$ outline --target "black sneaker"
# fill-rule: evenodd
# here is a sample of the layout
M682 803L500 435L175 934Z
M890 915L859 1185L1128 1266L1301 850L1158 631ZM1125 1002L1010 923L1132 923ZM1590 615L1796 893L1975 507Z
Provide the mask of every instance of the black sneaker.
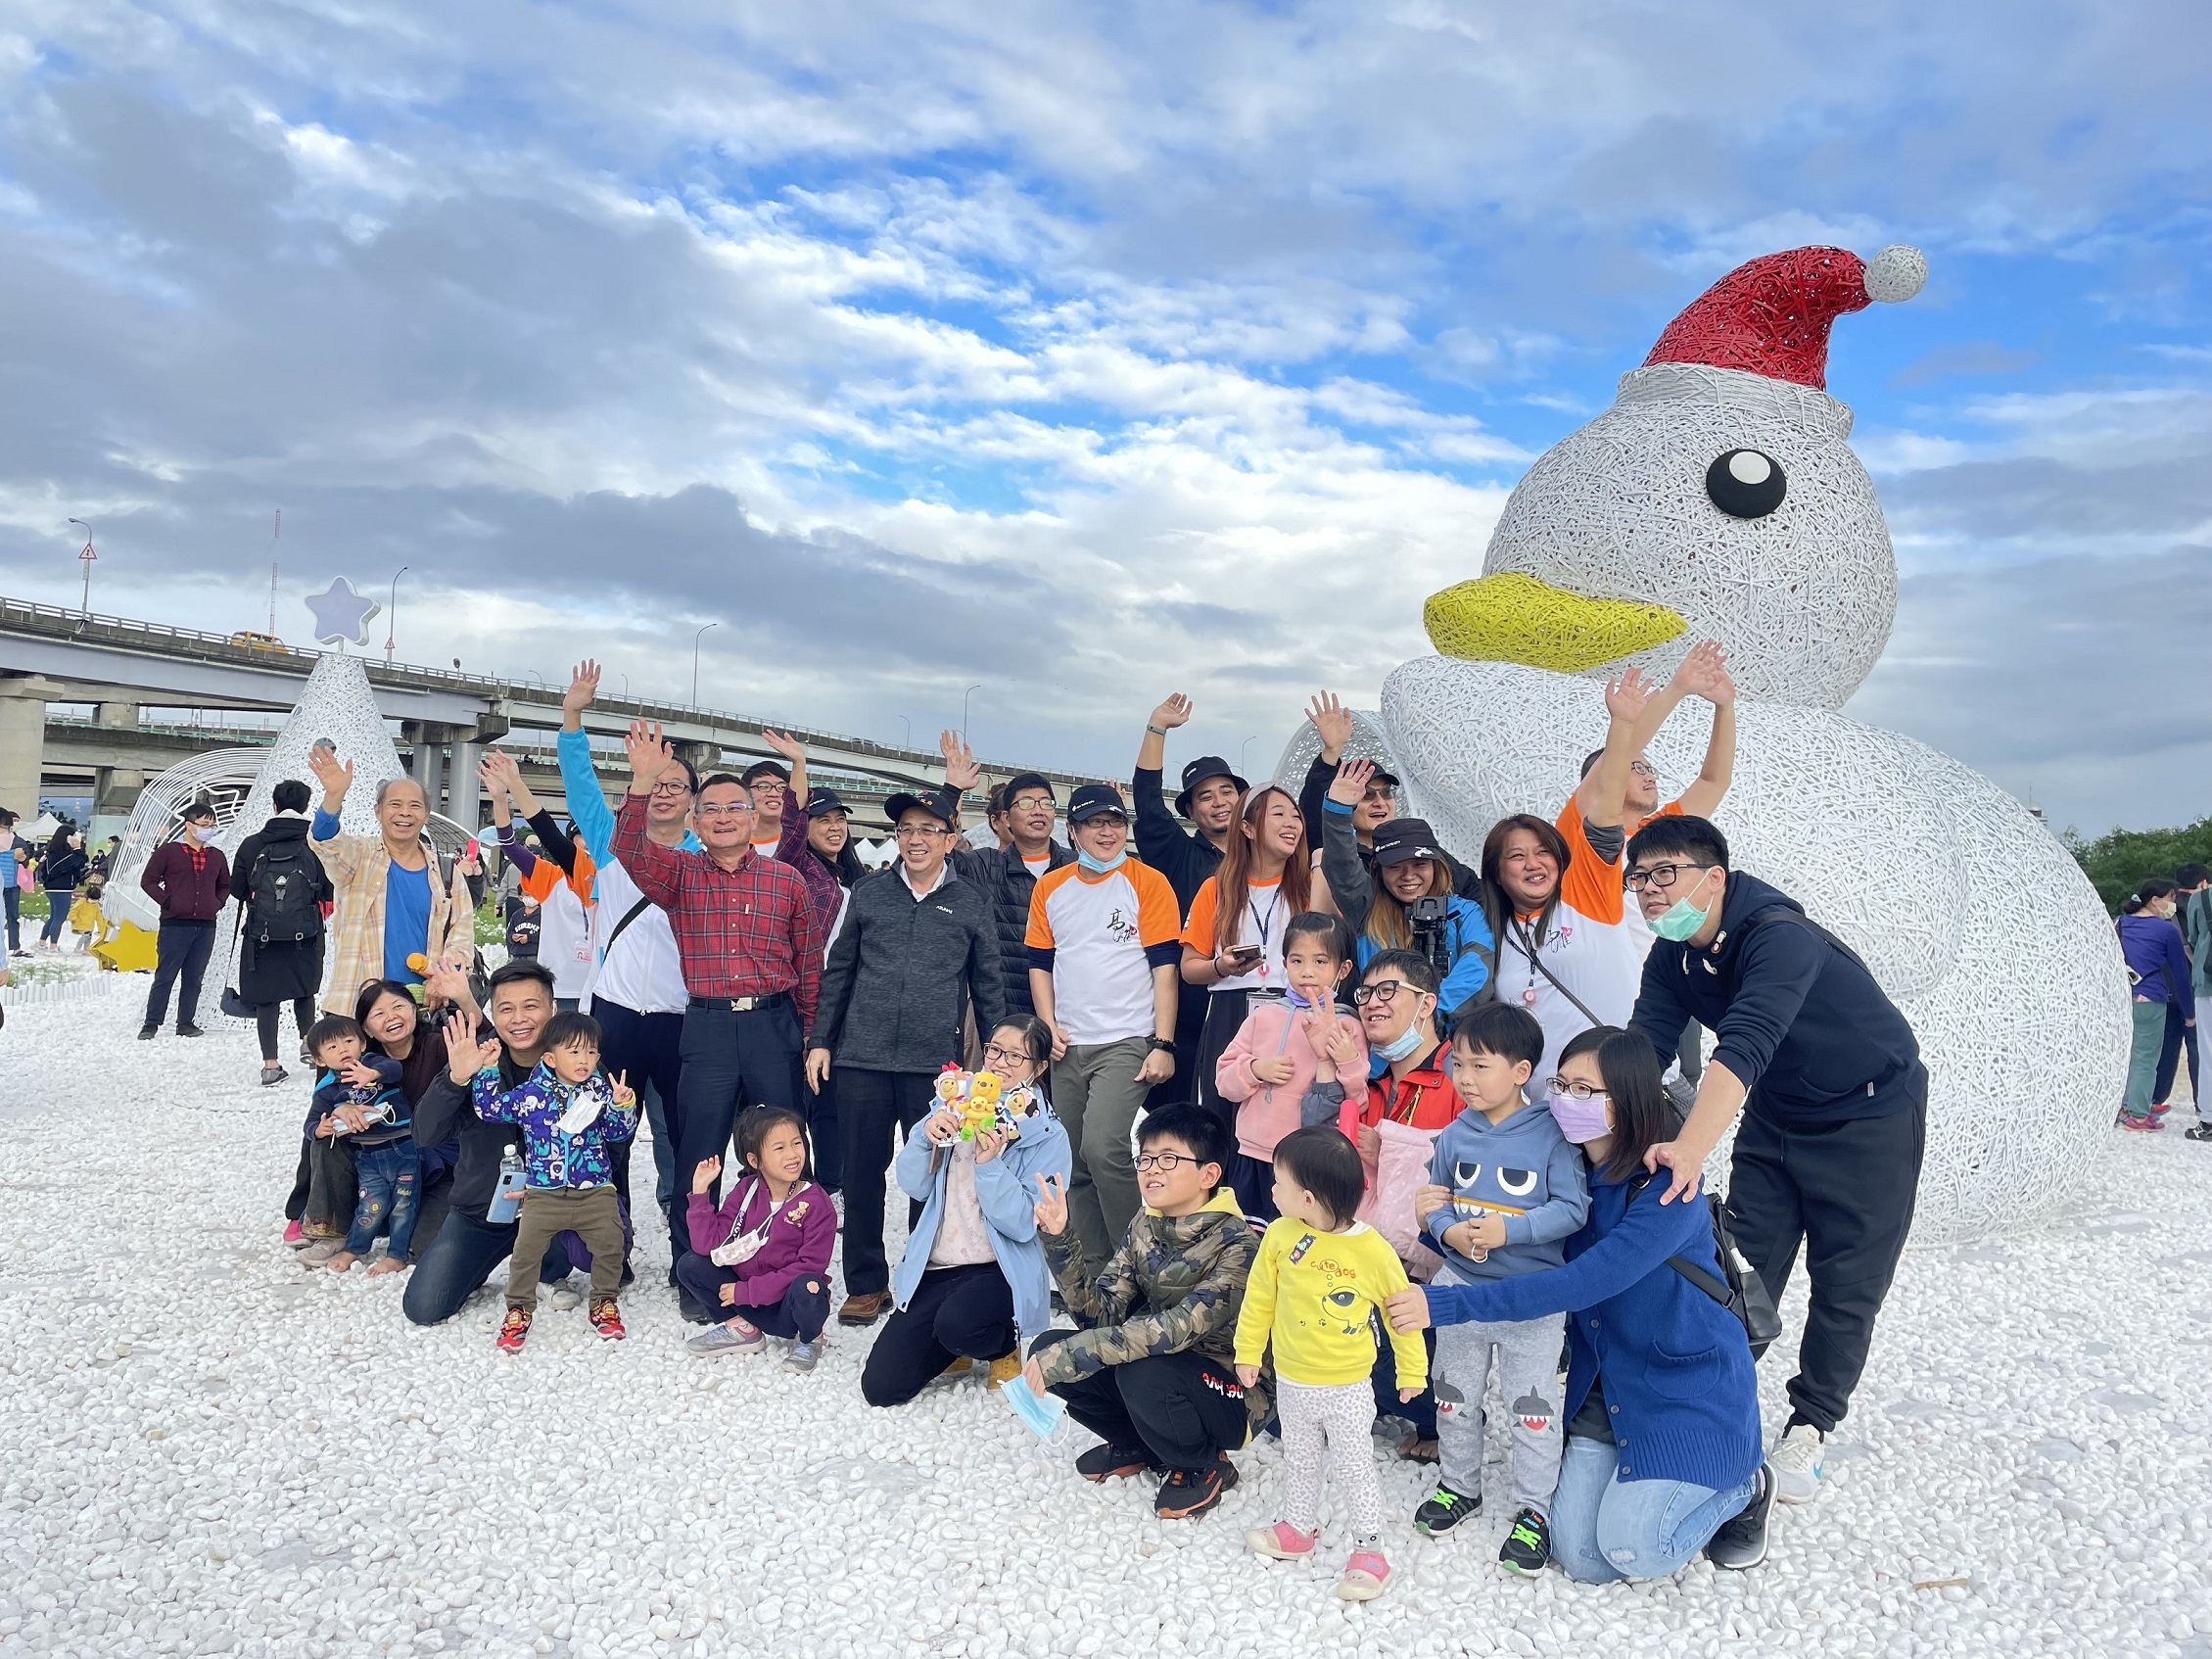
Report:
M1769 1542L1769 1522L1778 1487L1769 1467L1762 1465L1753 1498L1741 1512L1718 1528L1706 1546L1705 1554L1716 1566L1724 1570L1743 1571L1760 1566L1767 1557Z
M1076 1470L1085 1480L1097 1483L1112 1479L1132 1476L1157 1466L1147 1449L1133 1450L1103 1444L1080 1454L1075 1463Z
M1507 1572L1526 1575L1540 1574L1550 1561L1548 1524L1545 1518L1531 1508L1525 1507L1517 1512L1498 1556L1499 1565Z
M137 1034L140 1041L150 1041L158 1037L160 1028L154 1024L145 1024Z
M1172 1469L1161 1484L1155 1496L1155 1515L1162 1519L1194 1518L1218 1505L1225 1493L1239 1484L1239 1474L1226 1454L1217 1454L1214 1464L1200 1470Z
M712 1322L706 1308L697 1303L687 1289L680 1293L680 1315L688 1323L703 1325Z
M2199 1142L2212 1142L2212 1123L2200 1121L2185 1131L2185 1138Z
M179 1025L176 1029L176 1033L179 1037L190 1038L196 1038L206 1035L205 1031L195 1024L186 1023Z
M1417 1530L1430 1537L1440 1536L1480 1512L1482 1505L1482 1494L1462 1494L1439 1483L1433 1494L1417 1508L1413 1521Z

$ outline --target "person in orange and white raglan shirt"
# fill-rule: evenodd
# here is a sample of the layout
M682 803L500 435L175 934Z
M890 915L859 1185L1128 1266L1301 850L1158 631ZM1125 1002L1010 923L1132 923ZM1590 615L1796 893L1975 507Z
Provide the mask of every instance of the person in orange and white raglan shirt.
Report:
M1092 783L1073 790L1065 813L1077 861L1049 871L1035 880L1026 934L1032 1006L1053 1033L1051 1098L1071 1141L1072 1167L1067 1189L1069 1216L1091 1260L1108 1259L1140 1207L1130 1133L1150 1088L1173 1073L1181 919L1172 888L1162 874L1128 855L1129 819L1119 795L1110 785Z
M485 756L478 771L491 798L495 841L519 874L522 892L540 904L541 929L538 959L553 973L556 1005L561 1012L573 1011L591 983L595 950L590 936L592 890L597 869L588 851L562 829L522 781L514 758L494 749ZM541 855L520 844L511 819L518 812L539 838Z
M1733 688L1719 648L1709 641L1694 648L1667 686L1655 687L1633 666L1604 687L1609 723L1606 744L1585 765L1583 780L1555 824L1526 813L1499 821L1485 840L1481 871L1509 909L1497 930L1497 996L1528 1008L1545 1028L1545 1055L1534 1075L1538 1087L1555 1072L1559 1052L1569 1040L1594 1025L1624 1025L1633 1009L1651 934L1627 917L1620 866L1627 836L1653 816L1713 808L1727 788L1734 750ZM1673 707L1692 693L1706 697L1716 708L1714 732L1702 776L1678 800L1661 808L1645 745Z

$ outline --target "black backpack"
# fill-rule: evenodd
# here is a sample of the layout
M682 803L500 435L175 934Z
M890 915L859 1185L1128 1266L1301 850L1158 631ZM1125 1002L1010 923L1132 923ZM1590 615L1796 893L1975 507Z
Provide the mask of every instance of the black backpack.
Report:
M1669 1258L1668 1265L1734 1315L1743 1327L1755 1362L1781 1334L1781 1322L1776 1305L1759 1274L1736 1246L1723 1204L1710 1193L1706 1194L1716 1255L1721 1273L1717 1276L1711 1269L1680 1255ZM1628 1202L1631 1206L1654 1176L1647 1171L1636 1176L1628 1186Z
M249 877L248 901L251 933L260 944L299 942L320 936L324 926L317 897L322 868L302 839L268 842L260 850Z

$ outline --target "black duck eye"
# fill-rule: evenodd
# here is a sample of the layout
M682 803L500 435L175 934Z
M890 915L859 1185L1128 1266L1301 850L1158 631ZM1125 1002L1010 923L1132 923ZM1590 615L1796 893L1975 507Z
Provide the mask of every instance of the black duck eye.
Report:
M1769 515L1782 503L1788 486L1780 463L1760 450L1745 449L1726 451L1713 461L1705 479L1709 497L1718 509L1735 518L1750 520Z

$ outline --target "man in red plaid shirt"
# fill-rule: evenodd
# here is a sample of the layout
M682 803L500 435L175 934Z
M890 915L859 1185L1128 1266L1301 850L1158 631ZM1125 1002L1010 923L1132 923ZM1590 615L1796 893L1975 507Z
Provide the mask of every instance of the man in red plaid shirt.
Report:
M658 724L634 722L626 740L633 778L615 823L610 849L642 894L667 913L689 998L681 1036L682 1070L669 1127L676 1143L679 1193L689 1190L691 1173L704 1160L724 1158L739 1107L767 1104L795 1110L802 1034L813 1022L824 951L822 930L802 879L792 868L754 851L755 810L751 793L736 776L719 772L701 782L692 817L703 852L660 845L647 835L647 799L662 773L677 764ZM712 1315L685 1297L685 1316L702 1323Z

